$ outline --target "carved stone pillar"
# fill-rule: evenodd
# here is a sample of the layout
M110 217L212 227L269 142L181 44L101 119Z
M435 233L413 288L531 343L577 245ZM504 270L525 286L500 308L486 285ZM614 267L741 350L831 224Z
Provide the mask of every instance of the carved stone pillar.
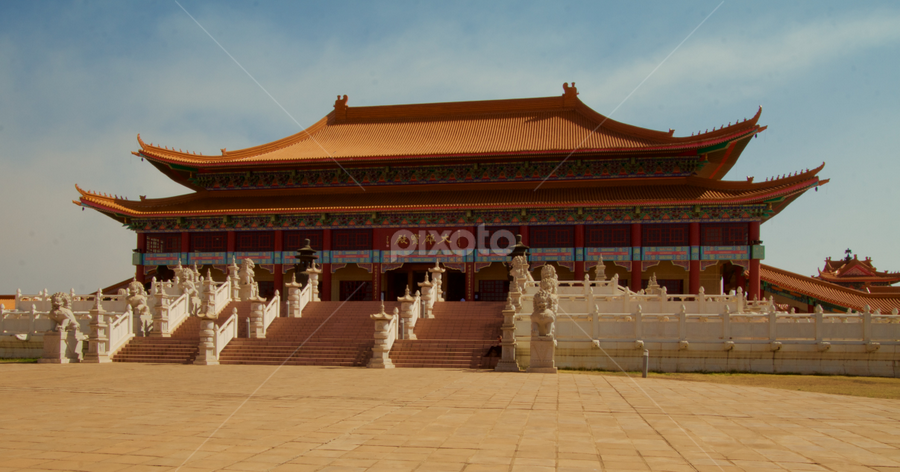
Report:
M250 326L249 338L265 339L264 322L264 313L266 300L257 296L250 299L251 303Z
M418 282L421 292L421 298L424 302L424 307L421 316L427 319L433 319L433 307L435 299L434 284L430 283L428 273L426 273L424 282Z
M228 267L228 280L231 286L231 297L233 301L241 301L240 294L240 280L239 275L240 267L236 263L233 255L232 257L232 263Z
M108 363L112 361L109 358L109 325L107 316L101 305L100 300L101 295L98 291L94 306L90 311L90 334L88 338L88 352L84 357L84 362L89 363Z
M315 261L313 261L310 268L305 271L309 278L308 279L312 292L310 301L315 302L320 301L319 294L319 288L318 284L321 272L323 271L315 264Z
M169 322L169 311L170 297L166 294L162 284L157 286L157 291L156 296L158 303L153 312L153 329L150 334L151 337L170 337L168 322Z
M287 312L288 310L287 316L293 318L301 318L300 294L302 285L296 281L296 278L293 274L291 282L284 284L287 291Z
M444 302L442 286L442 276L446 271L446 269L440 267L439 262L436 260L435 267L427 269L432 276L431 278L433 286L432 291L432 307L434 302Z
M398 315L395 308L395 315L385 313L383 304L382 304L380 313L370 315L370 319L374 320L375 326L373 353L372 357L367 365L368 368L387 369L395 368L389 356L390 351L389 340L392 320Z
M215 341L216 331L215 318L210 318L205 316L201 316L200 328L199 335L200 339L199 346L199 351L197 356L193 363L197 365L219 365L216 352Z
M512 303L511 297L507 299L507 304L502 312L504 319L502 326L502 336L501 345L502 349L501 358L494 371L507 372L520 372L516 359L515 319L516 311Z
M419 298L411 296L409 291L409 287L407 287L404 297L398 297L398 300L401 304L400 315L404 322L402 323L403 332L402 339L409 340L416 340L417 338L414 332L414 328L417 321L413 319L413 308L415 304L419 302Z

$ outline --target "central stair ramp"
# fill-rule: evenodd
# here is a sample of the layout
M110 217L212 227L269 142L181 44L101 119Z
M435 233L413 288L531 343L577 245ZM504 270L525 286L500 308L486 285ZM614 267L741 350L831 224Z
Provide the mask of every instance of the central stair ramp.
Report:
M440 302L435 304L433 310L434 318L420 318L415 325L416 340L396 340L391 350L390 357L395 367L428 367L493 369L501 357L484 357L491 346L499 344L497 339L501 334L501 326L503 322L502 311L506 302Z
M381 301L318 301L305 305L300 318L282 317L276 318L267 330L265 339L248 339L244 337L231 341L219 355L219 364L295 365L344 366L365 366L371 357L374 340L374 325L369 316L381 310ZM401 305L397 302L384 302L385 310L390 312Z
M169 337L136 337L114 355L112 361L117 362L164 363L192 364L199 351L199 342L200 318L189 315ZM251 301L239 302L232 301L222 309L216 321L217 326L223 325L236 310L239 318L238 323L240 337L247 337L247 320L251 311Z

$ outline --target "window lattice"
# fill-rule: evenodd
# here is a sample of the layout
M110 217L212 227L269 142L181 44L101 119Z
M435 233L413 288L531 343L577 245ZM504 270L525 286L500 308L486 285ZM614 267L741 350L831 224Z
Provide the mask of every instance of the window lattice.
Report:
M296 251L305 245L305 239L310 239L310 246L317 251L321 251L323 248L323 230L303 230L299 231L290 231L284 233L284 242L283 251Z
M649 224L642 226L642 245L651 247L656 246L685 246L689 245L689 224Z
M247 231L245 232L237 232L235 235L235 251L242 252L274 251L274 232L264 231Z
M589 225L585 227L585 247L626 247L631 246L631 225Z
M333 241L332 248L335 250L365 250L372 249L372 230L334 230L332 234Z
M733 223L729 224L701 224L701 245L706 246L735 246L748 245L748 225L745 223Z
M544 226L540 227L530 227L530 246L537 248L574 247L574 228L571 226Z
M181 252L181 233L169 233L167 234L148 234L146 238L146 253L174 253Z
M213 232L211 233L192 233L190 236L190 252L223 252L227 250L227 233L223 232Z

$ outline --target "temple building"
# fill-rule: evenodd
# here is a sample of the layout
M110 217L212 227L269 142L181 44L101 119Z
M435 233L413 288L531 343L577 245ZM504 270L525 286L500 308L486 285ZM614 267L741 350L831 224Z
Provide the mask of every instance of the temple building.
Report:
M338 97L331 112L300 133L261 146L206 155L146 142L138 136L139 150L133 153L191 191L181 196L133 200L81 189L77 205L97 210L129 227L138 237L133 259L139 281L166 277L178 262L212 268L214 277L225 278L224 267L234 259L253 259L261 292L272 294L292 278L295 252L309 238L323 269L320 292L323 300L396 298L420 281L437 259L448 269L443 288L447 300L504 300L508 289L505 251L485 247L488 241L507 248L512 242L498 235L520 234L530 250L531 269L539 272L543 264L554 264L561 280L584 279L601 260L606 278L618 275L620 283L639 291L653 275L671 293L718 293L744 285L751 299L760 295L760 262L764 257L760 225L777 214L805 191L828 182L817 177L822 167L764 180L722 180L752 139L766 128L758 124L761 110L749 119L682 136L620 123L595 112L580 100L573 82L560 97L360 107L349 107L347 95Z

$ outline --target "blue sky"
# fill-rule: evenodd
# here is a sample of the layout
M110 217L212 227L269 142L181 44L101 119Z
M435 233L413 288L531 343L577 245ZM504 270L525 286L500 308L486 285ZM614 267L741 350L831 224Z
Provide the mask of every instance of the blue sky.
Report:
M186 0L180 2L303 127L330 112L336 94L347 94L351 106L549 96L562 94L561 83L576 81L581 99L595 110L625 123L686 135L752 116L762 106L761 123L770 127L747 147L728 180L779 175L827 163L821 175L832 182L816 192L809 192L761 228L769 264L811 276L826 256L839 257L846 248L873 258L880 269L900 270L900 253L897 249L898 151L894 140L899 128L900 4L880 1L853 7L846 2L558 2L205 2ZM299 127L172 1L124 2L38 2L0 1L0 225L0 294L43 289L88 291L130 277L135 235L107 217L74 207L75 186L126 196L166 197L187 192L132 154L138 132L147 141L210 154L264 143L299 132ZM677 47L712 11L716 11L675 51Z

